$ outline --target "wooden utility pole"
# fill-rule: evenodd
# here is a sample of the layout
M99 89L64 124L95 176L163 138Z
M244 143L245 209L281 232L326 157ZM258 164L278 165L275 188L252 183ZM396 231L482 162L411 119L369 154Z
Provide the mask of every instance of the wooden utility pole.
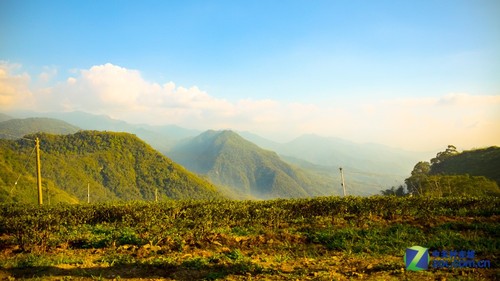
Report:
M40 141L38 137L35 139L36 155L36 161L37 177L38 197L38 202L40 206L43 204L42 189L42 182L41 171L40 152Z
M345 185L343 172L343 168L342 167L338 168L340 169L341 179L341 185L343 189L343 194L345 198L346 195L346 190Z

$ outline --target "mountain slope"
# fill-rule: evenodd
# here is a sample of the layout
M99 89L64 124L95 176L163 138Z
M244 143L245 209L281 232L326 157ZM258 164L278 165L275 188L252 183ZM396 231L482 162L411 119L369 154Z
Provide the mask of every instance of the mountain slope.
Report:
M0 113L0 122L6 121L12 119L14 118L10 116L3 113Z
M14 142L0 139L0 202L5 203L11 203L15 202L24 203L38 203L38 197L36 181L35 158L33 153L29 158L31 150L33 150L31 146L21 151L17 149L13 149L12 145L17 146ZM57 203L61 202L70 203L78 203L79 200L73 195L58 188L52 179L45 178L42 183L44 194L44 202ZM47 194L51 195L48 198Z
M79 128L63 121L57 119L47 118L27 118L25 119L9 119L0 123L0 138L13 139L20 138L25 135L40 132L55 134L69 134L77 132Z
M194 172L208 176L216 184L225 186L235 194L242 196L253 196L259 198L283 198L304 197L318 195L324 195L328 193L327 188L331 187L331 183L326 183L309 176L306 172L296 168L281 160L276 153L262 149L231 131L208 131L176 147L168 154L171 158Z
M87 184L91 185L91 201L128 200L154 200L156 191L160 198L221 198L215 187L206 181L196 176L170 160L133 135L125 133L119 133L88 131L81 131L71 135L60 135L40 134L27 136L32 139L38 136L41 140L42 175L45 180L45 185L53 185L52 189L65 192L81 200L86 200L87 194ZM33 146L32 142L23 139L15 141L1 140L0 145L0 153L5 160L0 171L4 191L13 187L13 171L20 172L23 178L29 179L34 166L23 167Z
M443 174L448 175L455 175L468 174L472 176L484 176L495 181L500 187L500 147L492 147L467 151L464 151L455 155L447 157L438 163L432 164L430 174L433 175Z

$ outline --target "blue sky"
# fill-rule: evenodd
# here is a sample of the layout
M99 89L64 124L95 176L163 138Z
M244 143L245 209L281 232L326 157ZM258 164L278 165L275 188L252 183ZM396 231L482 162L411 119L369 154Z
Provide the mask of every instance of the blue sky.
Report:
M500 144L500 136L491 132L495 122L499 121L500 65L500 2L496 1L166 1L18 1L3 0L0 4L0 58L4 66L4 89L16 89L17 93L4 91L0 106L5 111L28 107L21 97L35 97L42 101L29 106L41 110L82 110L102 113L131 122L170 123L199 128L223 128L246 129L269 135L281 127L289 138L304 132L340 136L362 142L376 141L402 147L421 149L447 145L446 141L463 138L463 147ZM394 124L387 112L398 107L393 114L406 114L405 106L414 111L411 116L402 116L402 120L414 120L425 113L424 121L434 123L433 132L443 132L442 125L450 130L450 139L435 135L420 146L415 138L395 140L405 127L401 124ZM426 125L415 122L416 128L409 129L422 133ZM121 106L121 111L109 105L114 97ZM464 131L475 124L482 126L480 131ZM446 103L456 106L445 110L435 107ZM470 139L470 133L480 134L481 141ZM462 108L463 104L474 104L474 108ZM148 110L155 103L164 105ZM171 81L173 87L162 87ZM334 125L340 119L344 125ZM486 116L477 116L477 110Z

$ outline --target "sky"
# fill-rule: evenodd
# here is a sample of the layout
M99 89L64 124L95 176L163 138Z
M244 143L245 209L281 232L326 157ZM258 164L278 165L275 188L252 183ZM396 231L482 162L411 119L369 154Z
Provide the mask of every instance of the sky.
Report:
M43 112L68 111L84 111L130 122L157 125L173 124L192 129L231 129L252 132L274 140L286 141L305 133L336 137L362 143L379 143L410 150L436 150L453 143L461 150L500 144L500 2L496 0L382 1L276 1L76 1L1 0L0 5L0 112L8 113L23 110Z

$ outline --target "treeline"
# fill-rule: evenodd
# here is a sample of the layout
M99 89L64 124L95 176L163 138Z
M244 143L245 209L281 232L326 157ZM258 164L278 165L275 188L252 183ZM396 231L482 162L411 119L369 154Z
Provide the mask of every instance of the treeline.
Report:
M455 146L449 145L445 151L440 152L428 162L422 161L416 164L409 178L405 179L405 186L393 187L389 189L382 191L382 194L387 195L403 196L407 195L440 197L455 196L500 196L500 148L496 147L460 152L457 151Z

